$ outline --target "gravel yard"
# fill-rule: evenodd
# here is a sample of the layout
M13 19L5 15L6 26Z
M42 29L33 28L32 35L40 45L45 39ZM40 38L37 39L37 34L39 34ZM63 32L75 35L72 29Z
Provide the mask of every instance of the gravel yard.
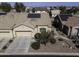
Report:
M32 43L31 38L27 38L21 37L20 38L16 38L6 50L4 54L3 52L3 56L5 54L9 54L9 55L13 54L17 55L15 54L27 54L27 56L30 52L30 54L33 53L31 54L35 53L39 53L37 54L42 53L42 54L45 53L50 53L48 54L53 53L79 53L79 49L75 47L74 49L70 48L68 44L64 41L58 41L54 44L52 44L48 42L46 45L46 46L41 44L41 46L39 50L35 50L31 48L31 41ZM72 46L72 43L71 44Z
M29 52L36 53L40 53L41 51L41 53L45 52L50 53L78 53L79 52L79 48L78 50L76 47L73 49L69 48L69 46L63 41L61 41L54 44L48 43L47 44L46 46L42 45L41 46L39 50L35 50L30 47ZM63 43L64 43L64 44L63 45Z

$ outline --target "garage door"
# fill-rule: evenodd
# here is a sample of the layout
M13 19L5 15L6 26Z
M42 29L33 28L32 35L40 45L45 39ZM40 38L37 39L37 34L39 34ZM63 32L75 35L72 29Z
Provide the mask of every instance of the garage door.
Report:
M32 35L31 31L16 31L16 36L24 37L23 36L31 37Z
M12 34L8 31L3 31L5 32L1 31L0 32L0 37L12 37Z

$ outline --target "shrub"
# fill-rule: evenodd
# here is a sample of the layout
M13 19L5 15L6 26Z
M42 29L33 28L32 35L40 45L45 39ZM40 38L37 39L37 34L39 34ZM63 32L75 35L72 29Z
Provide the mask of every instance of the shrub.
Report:
M9 43L12 43L13 41L14 40L9 40Z
M40 43L45 45L45 47L47 42L48 42L49 35L50 37L50 32L43 31L40 33L36 33L35 36L34 36L36 41Z
M35 42L31 44L31 46L34 50L38 50L40 47L40 43L39 42Z
M61 38L58 39L59 41L63 41L63 39Z
M41 34L40 33L36 33L34 36L36 41L38 41L40 38Z
M46 45L46 44L48 41L49 33L45 32L41 32L40 41L40 43Z
M50 43L55 44L56 42L56 40L55 39L52 39L51 38Z
M51 36L48 38L51 44L55 44L56 43L56 39L52 36Z
M5 46L2 48L3 50L7 49L7 46Z

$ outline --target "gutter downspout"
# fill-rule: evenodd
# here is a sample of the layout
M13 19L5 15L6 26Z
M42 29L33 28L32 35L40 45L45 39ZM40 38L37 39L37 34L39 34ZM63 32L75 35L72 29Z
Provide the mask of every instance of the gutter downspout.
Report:
M14 39L14 32L13 34L14 26L17 24L14 24L11 30L12 30L12 33Z

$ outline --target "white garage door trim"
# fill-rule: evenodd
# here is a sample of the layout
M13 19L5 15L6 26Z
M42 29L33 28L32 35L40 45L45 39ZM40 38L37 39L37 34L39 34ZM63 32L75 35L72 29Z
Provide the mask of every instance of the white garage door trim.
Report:
M26 37L24 36L31 37L32 37L32 32L30 31L15 31L15 33L16 37L20 36L21 37Z

